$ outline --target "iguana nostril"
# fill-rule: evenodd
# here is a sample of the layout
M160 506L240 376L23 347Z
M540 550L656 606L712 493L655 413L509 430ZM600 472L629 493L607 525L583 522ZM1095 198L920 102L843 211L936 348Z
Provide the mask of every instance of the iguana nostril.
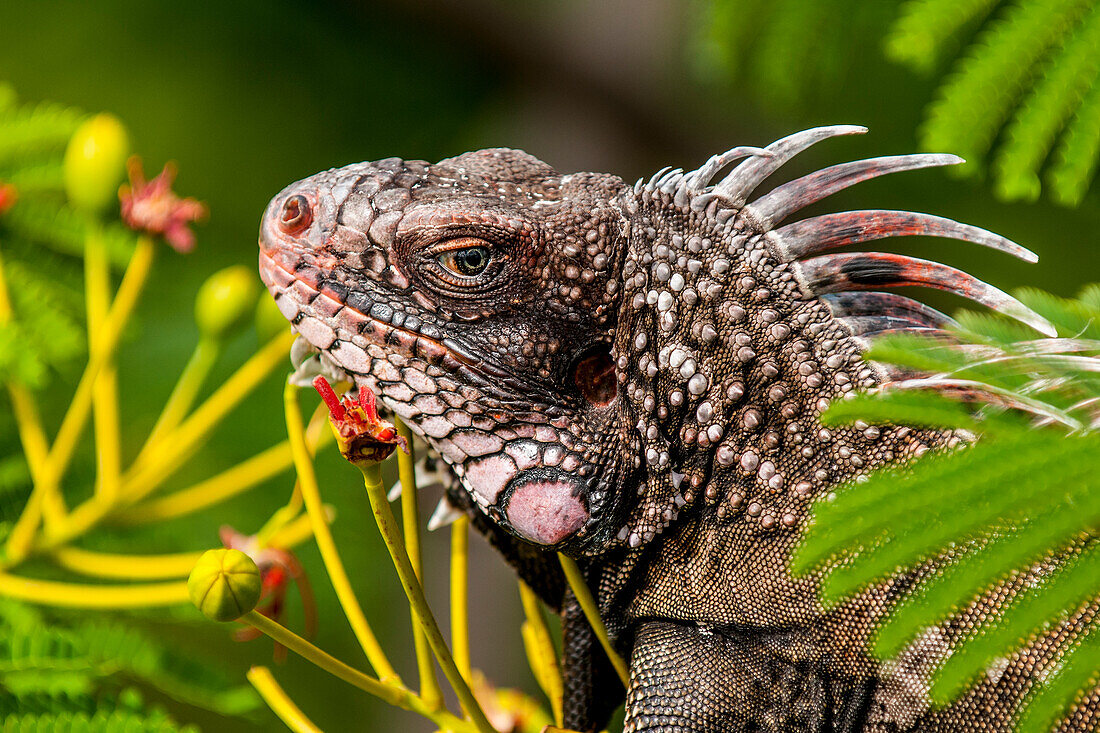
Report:
M312 220L311 206L305 196L299 194L287 198L279 215L278 224L281 230L288 234L297 234L309 226Z

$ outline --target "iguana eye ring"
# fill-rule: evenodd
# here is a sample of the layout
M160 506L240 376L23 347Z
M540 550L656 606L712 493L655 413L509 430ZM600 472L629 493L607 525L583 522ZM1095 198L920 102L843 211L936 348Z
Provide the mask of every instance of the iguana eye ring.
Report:
M455 285L465 285L474 284L485 279L484 276L491 266L498 264L499 259L490 243L482 239L474 237L463 237L446 242L434 257L439 273L448 282Z
M301 232L309 226L312 220L312 214L311 207L307 198L300 194L298 194L287 198L284 202L278 218L278 225L286 234L295 234Z
M478 244L473 246L449 250L438 255L437 260L441 266L456 275L463 277L474 278L480 275L488 268L492 255L491 249L483 244Z

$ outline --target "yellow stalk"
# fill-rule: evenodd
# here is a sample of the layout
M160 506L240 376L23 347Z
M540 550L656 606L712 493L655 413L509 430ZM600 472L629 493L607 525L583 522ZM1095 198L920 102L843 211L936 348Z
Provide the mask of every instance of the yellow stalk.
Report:
M48 442L39 415L36 402L31 392L19 383L12 381L7 386L18 431L32 481L37 484L43 474L49 450ZM33 495L24 510L24 514L29 514L25 524L36 526L43 512L64 514L64 505L59 495L47 508L43 506L41 493L36 499ZM2 256L0 259L0 326L9 323L13 314L12 307L4 273Z
M167 496L123 509L112 516L112 522L127 525L151 523L172 519L192 513L224 501L286 471L292 464L289 443L284 441L212 477L187 488L176 491Z
M63 568L92 577L133 580L153 580L177 578L186 578L194 567L202 553L198 552L190 552L156 555L116 554L95 552L72 547L58 547L51 555L52 559Z
M108 501L117 496L120 471L120 446L117 385L117 373L112 359L107 359L93 383L93 420L97 465L96 493ZM86 315L89 351L94 352L101 347L102 334L110 302L110 275L105 245L99 223L90 219L86 236L84 262ZM46 513L47 528L57 520Z
M220 353L221 349L217 342L208 338L200 338L192 354L180 375L154 426L134 462L136 466L143 462L149 453L171 430L175 429L186 416Z
M521 632L530 667L538 683L550 701L555 721L558 726L563 725L563 683L556 650L543 614L541 602L537 596L523 581L519 581L521 600L526 619L521 628Z
M0 572L0 596L41 604L61 607L89 609L122 609L165 606L188 602L188 595L186 581L132 585L89 585L24 578Z
M293 733L322 733L320 728L315 725L301 710L286 693L273 676L269 668L261 666L252 666L246 674L248 680L262 697L269 707L287 726Z
M418 583L423 584L422 564L420 549L418 495L414 469L415 457L411 431L400 420L396 420L395 425L398 435L406 439L409 453L397 451L398 472L402 491L401 499L402 511L402 530L410 562ZM436 679L430 648L413 611L412 616L412 631L420 685L420 696L429 707L438 708L443 706L442 692Z
M578 601L586 618L592 627L600 643L625 687L629 686L629 671L626 663L614 648L611 643L604 624L599 614L595 601L579 568L573 559L558 552L558 557L570 587Z
M282 473L293 465L289 441L283 441L208 479L164 497L121 509L111 515L112 523L127 525L151 523L187 515L225 501L252 488ZM334 439L331 432L327 428L327 413L318 409L306 430L306 443L311 455ZM289 518L293 519L300 503L300 498L293 505ZM264 536L270 534L276 527L266 527L257 534Z
M462 516L451 525L450 592L451 628L452 649L456 665L464 679L468 682L472 681L472 671L470 653L468 603L468 517Z
M288 382L284 390L285 417L290 445L302 495L321 556L342 608L358 640L372 667L381 679L394 681L400 685L400 679L375 636L355 595L330 530L324 516L323 507L314 469L304 438L302 415L297 398L297 388Z
M123 500L132 503L140 500L154 490L199 447L218 423L257 387L286 357L293 336L287 331L275 337L255 354L232 375L185 420L174 430L169 432L156 447L150 450L145 461L132 467L123 477L121 496Z
M441 728L466 733L475 730L470 724L443 710L438 711L429 709L422 700L400 684L384 682L365 674L330 655L278 623L253 610L243 616L242 620L313 664L346 682L394 706L417 713L431 720ZM488 733L495 733L490 728Z
M307 515L302 515L285 524L268 538L266 542L262 542L261 546L268 547L292 548L313 537L312 518ZM331 524L335 517L335 510L329 505L323 505L324 519L326 525Z
M44 464L42 472L35 482L34 493L40 495L37 502L33 496L9 535L6 548L7 562L12 563L24 559L32 544L38 527L43 498L59 493L59 483L68 466L91 407L93 386L102 368L110 359L147 278L155 251L152 240L143 236L139 240L118 290L114 301L105 319L97 347L91 350L88 362ZM57 532L64 531L61 525L67 522L59 523ZM46 503L56 500L49 498Z
M403 588L430 646L448 681L454 690L466 715L482 733L493 733L493 729L467 683L459 672L424 595L423 589L414 572L395 518L387 500L379 462L357 464L364 476L364 483L378 527L394 564Z

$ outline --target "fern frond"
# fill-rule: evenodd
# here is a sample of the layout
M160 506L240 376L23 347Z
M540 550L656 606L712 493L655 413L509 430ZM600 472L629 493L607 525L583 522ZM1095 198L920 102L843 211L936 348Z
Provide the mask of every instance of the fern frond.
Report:
M124 710L116 710L111 712L79 713L48 713L13 715L3 721L3 731L73 731L84 733L198 733L198 728L190 725L180 726L163 712L142 713Z
M43 103L36 106L17 106L12 98L8 105L0 109L0 165L6 165L61 151L85 116L81 111L51 103Z
M1100 575L1100 548L1094 545L1057 568L1035 588L1027 588L1006 607L1000 617L990 622L981 633L965 641L933 676L930 692L933 701L943 704L956 697L997 659L1013 652L1028 640L1043 632L1045 626L1058 618L1078 608L1096 595L1095 582Z
M1061 664L1029 702L1022 712L1016 729L1017 733L1045 733L1051 730L1058 720L1064 717L1073 703L1084 695L1100 681L1100 631L1094 625L1080 641L1078 645L1065 654Z
M892 26L884 44L885 54L890 59L908 66L918 71L931 71L944 47L961 28L968 24L986 17L1001 0L911 0L902 6L898 17Z
M1100 6L1096 6L1060 52L1056 51L1041 74L1041 78L1005 129L1005 141L999 149L994 166L997 193L1005 200L1037 201L1041 188L1039 170L1058 134L1100 76Z
M794 554L792 568L799 572L822 568L821 595L832 604L875 583L903 575L911 587L879 623L873 641L875 655L889 658L909 648L925 630L945 623L1008 584L1019 586L999 614L966 615L976 625L964 631L932 679L931 700L946 706L993 665L1073 620L1079 633L1090 617L1081 613L1100 600L1100 542L1100 372L1100 286L1087 286L1076 300L1034 290L1021 291L1018 297L1057 325L1059 338L1035 339L995 316L962 313L952 341L889 338L869 354L882 361L924 370L928 376L894 382L878 392L839 402L822 416L826 424L864 420L958 429L970 414L960 406L944 410L941 403L948 395L999 407L979 409L972 429L983 438L973 445L917 461L907 467L877 472L815 504L814 521ZM1095 695L1097 648L1095 632L1085 638L1069 636L1049 681L1037 679L1035 695L1024 703L1020 729L1046 730L1084 695ZM912 386L944 391L942 395L899 396L896 390ZM1014 407L1041 419L1020 420Z
M1055 155L1055 161L1046 178L1056 202L1064 205L1075 206L1081 202L1100 161L1100 85L1096 85L1089 93L1069 124Z
M857 419L877 424L889 424L974 430L980 426L972 414L957 401L931 392L907 391L891 391L880 394L859 394L852 398L835 401L821 417L822 423L828 426L850 423Z
M43 245L59 253L82 258L89 225L85 219L67 206L38 197L20 200L18 204L7 211L1 225L16 236L31 242ZM102 228L103 241L111 264L118 268L125 267L137 241L137 234L118 223L111 223Z
M937 100L930 105L927 121L922 131L922 144L929 149L950 150L966 158L971 173L988 150L999 128L1010 112L1014 102L1034 77L1036 64L1042 61L1049 49L1068 33L1091 4L1088 0L1030 0L1007 6L1002 16L990 21L939 91Z

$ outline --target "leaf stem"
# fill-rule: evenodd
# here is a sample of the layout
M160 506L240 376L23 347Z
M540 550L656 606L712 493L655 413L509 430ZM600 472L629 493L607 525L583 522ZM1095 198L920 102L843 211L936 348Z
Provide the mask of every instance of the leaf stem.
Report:
M312 722L291 699L275 679L269 668L262 666L252 666L246 674L248 680L262 697L269 707L287 726L293 733L322 733L321 729Z
M521 629L529 664L540 686L550 702L556 725L560 727L563 723L563 683L556 650L543 614L541 602L535 593L521 579L518 583L522 604L526 619Z
M423 590L414 572L399 529L387 499L379 462L364 462L356 464L363 473L365 487L379 528L408 599L423 629L428 642L448 681L454 690L464 711L480 732L490 733L494 731L468 685L459 672L425 597Z
M305 443L302 416L297 397L297 387L287 382L284 391L284 409L290 445L302 495L321 556L341 606L370 664L382 680L392 680L400 684L400 678L392 666L377 639L356 597L336 545L324 516L323 507L314 469Z
M390 704L425 716L442 728L458 731L474 731L470 724L445 711L430 710L422 700L406 688L395 683L388 683L369 676L337 659L276 622L253 610L240 619L315 665L344 681Z
M598 639L624 686L629 687L629 671L625 662L612 645L594 599L580 569L573 559L561 553L557 553L568 583Z
M409 452L397 451L398 472L401 488L402 532L411 565L418 582L423 586L423 574L420 547L418 494L414 467L415 457L412 435L407 426L399 420L394 420L397 434L405 439ZM442 692L436 679L432 655L422 628L418 622L414 611L410 611L412 618L412 631L420 685L420 695L430 707L438 708L443 706Z
M155 448L151 449L145 460L132 466L123 477L121 497L129 503L137 502L154 490L207 439L219 422L254 390L286 357L293 336L288 332L277 335L250 358L174 430L168 432Z
M0 572L0 596L42 604L60 607L88 609L125 609L174 605L188 601L187 583L182 580L173 582L130 585L101 585L81 584L24 578Z
M470 652L468 598L469 589L468 580L468 531L469 519L465 515L455 520L451 527L450 590L451 638L454 659L459 671L467 682L472 681L472 670Z
M96 348L90 349L90 357L41 471L36 480L31 499L9 535L6 547L6 562L10 564L20 562L31 549L40 520L42 504L55 499L45 499L60 492L60 481L68 466L91 407L94 383L104 365L109 362L149 273L155 250L152 240L143 236L139 240L104 323ZM71 517L61 524L69 525Z
M174 387L149 435L134 462L139 465L165 436L180 424L193 404L205 380L221 352L221 345L211 338L200 338L187 363L181 372Z
M95 492L104 499L111 500L117 495L121 470L117 377L114 359L110 358L105 362L93 384L93 422L97 467ZM84 263L86 315L89 352L95 352L100 346L110 303L110 276L107 255L101 225L97 220L89 217L85 240ZM53 526L60 517L52 517L48 511L45 515L47 527Z

